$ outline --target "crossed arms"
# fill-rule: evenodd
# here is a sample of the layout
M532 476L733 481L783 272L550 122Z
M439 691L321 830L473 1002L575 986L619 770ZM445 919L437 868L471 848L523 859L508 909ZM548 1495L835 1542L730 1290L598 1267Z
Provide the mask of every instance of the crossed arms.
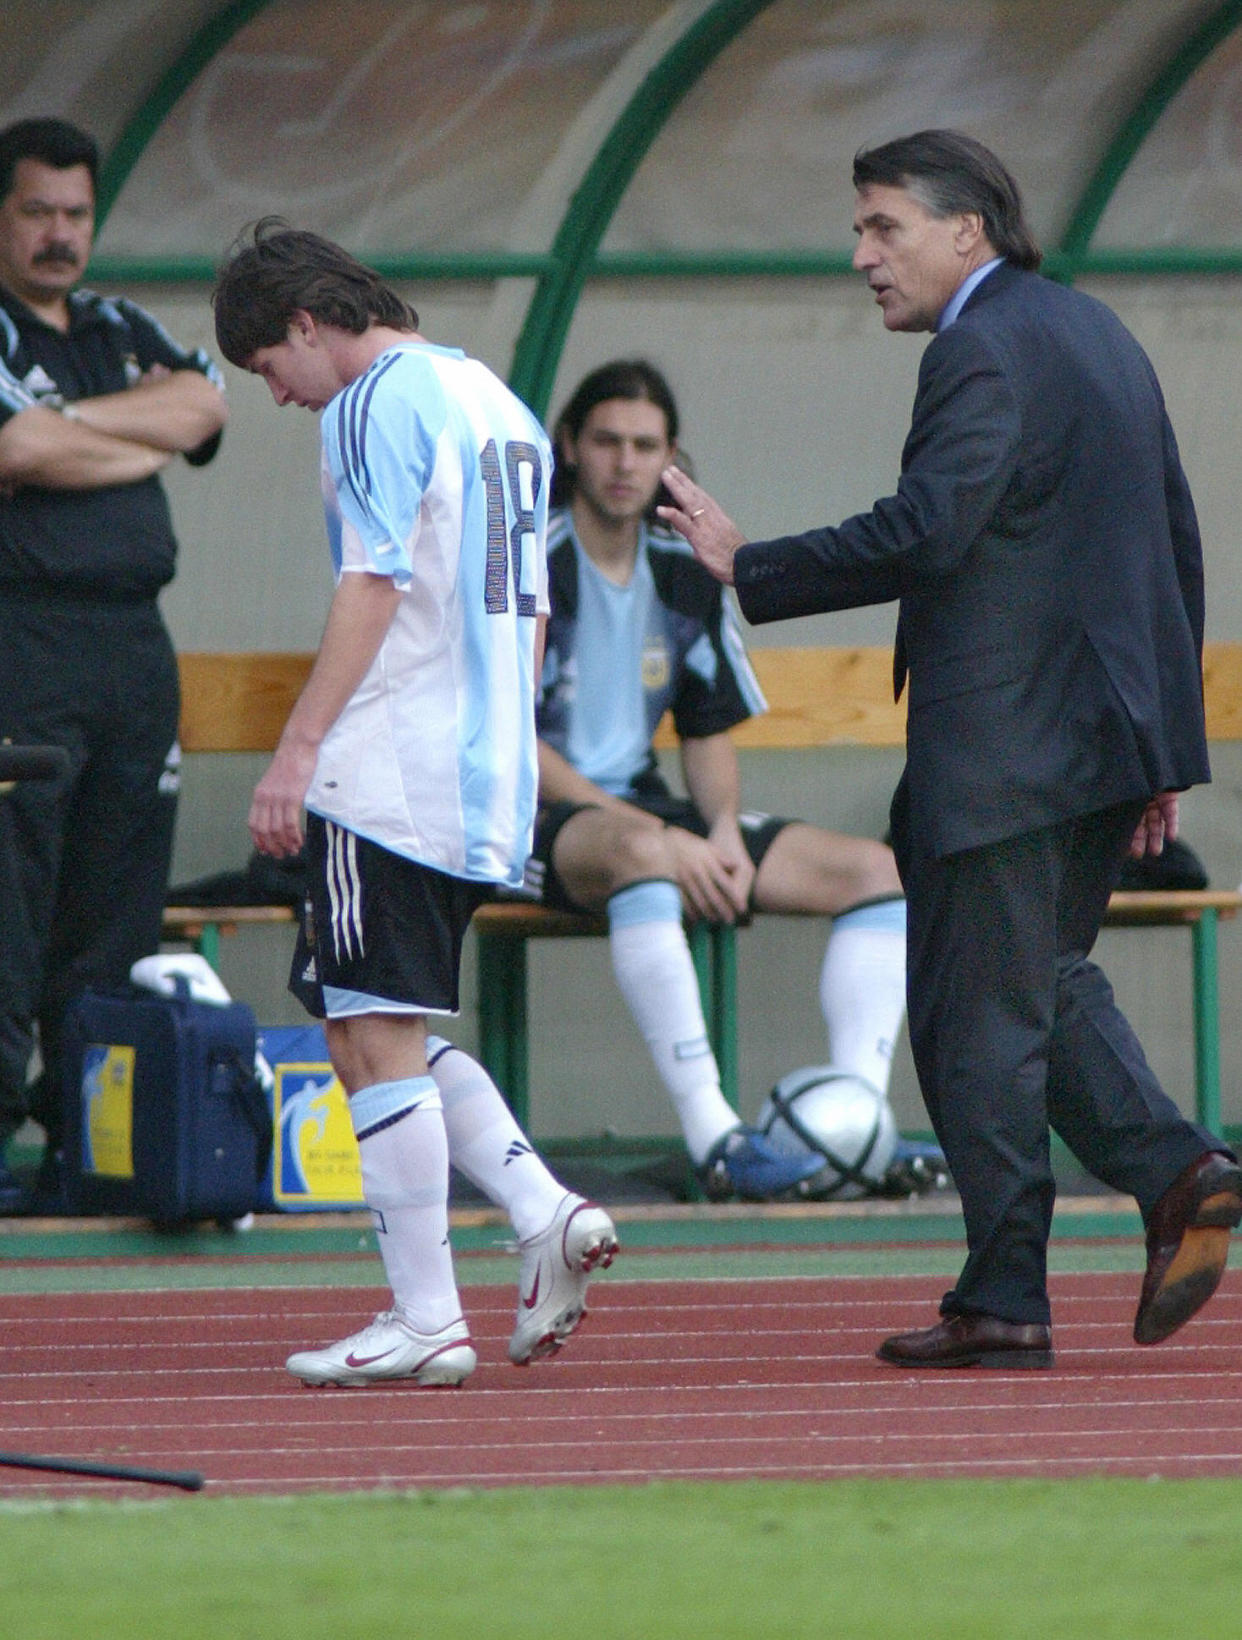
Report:
M136 482L156 474L179 453L191 454L223 428L227 414L223 393L200 371L153 365L130 390L79 400L62 413L36 404L18 412L0 427L0 483L13 489L24 486L84 490Z

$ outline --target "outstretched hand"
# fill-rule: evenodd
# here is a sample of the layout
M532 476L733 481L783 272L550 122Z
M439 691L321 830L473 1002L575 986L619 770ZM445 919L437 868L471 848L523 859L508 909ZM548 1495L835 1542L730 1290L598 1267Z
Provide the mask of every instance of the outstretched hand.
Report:
M677 467L669 466L662 474L664 485L674 499L675 505L657 507L661 519L686 539L699 562L719 581L727 585L733 585L733 556L746 539L712 497Z

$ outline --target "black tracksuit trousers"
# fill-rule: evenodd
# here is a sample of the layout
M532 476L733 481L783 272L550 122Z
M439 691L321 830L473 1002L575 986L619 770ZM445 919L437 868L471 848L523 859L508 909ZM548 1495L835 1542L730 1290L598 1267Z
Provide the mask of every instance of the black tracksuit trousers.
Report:
M84 986L122 987L134 961L157 950L172 847L178 787L178 675L172 646L155 601L115 602L0 595L0 736L18 744L55 744L68 750L71 770L63 782L20 782L0 798L0 1145L31 1115L46 1128L52 1148L59 1145L62 1131L61 1021L68 1003ZM45 1074L27 1088L36 1025Z

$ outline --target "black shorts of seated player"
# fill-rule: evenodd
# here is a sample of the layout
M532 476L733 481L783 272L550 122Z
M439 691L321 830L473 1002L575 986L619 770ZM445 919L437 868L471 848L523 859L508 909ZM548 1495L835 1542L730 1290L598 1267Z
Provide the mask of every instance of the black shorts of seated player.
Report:
M554 867L555 842L563 826L587 805L557 801L541 807L537 814L532 852L526 868L526 886L549 908L587 913L591 908L576 903ZM641 780L629 800L665 822L706 838L711 830L692 802L671 792L658 775L649 774ZM741 835L756 874L774 840L791 821L786 818L746 811L737 817Z

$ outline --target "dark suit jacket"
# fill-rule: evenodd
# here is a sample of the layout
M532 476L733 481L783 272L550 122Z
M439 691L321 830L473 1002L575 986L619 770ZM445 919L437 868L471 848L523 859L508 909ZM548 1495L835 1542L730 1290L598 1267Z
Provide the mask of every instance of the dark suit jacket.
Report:
M938 856L978 846L1115 804L1209 779L1202 702L1203 575L1195 512L1154 371L1138 344L1110 310L1091 297L1004 264L983 280L954 324L934 337L924 353L897 493L838 526L742 547L733 564L739 602L754 623L899 598L896 683L909 676L906 788L909 823Z

